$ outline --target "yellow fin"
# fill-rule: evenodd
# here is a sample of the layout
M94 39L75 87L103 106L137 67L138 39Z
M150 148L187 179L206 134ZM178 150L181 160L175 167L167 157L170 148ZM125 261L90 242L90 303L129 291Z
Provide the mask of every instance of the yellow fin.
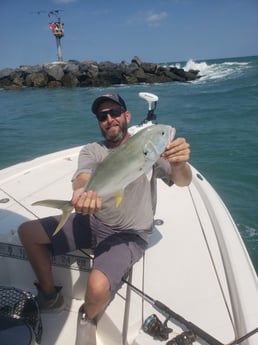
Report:
M120 204L122 200L122 196L117 196L116 199L116 206L117 208Z
M115 194L114 196L116 197L116 207L118 207L122 201L123 197L123 191L121 191L116 193Z

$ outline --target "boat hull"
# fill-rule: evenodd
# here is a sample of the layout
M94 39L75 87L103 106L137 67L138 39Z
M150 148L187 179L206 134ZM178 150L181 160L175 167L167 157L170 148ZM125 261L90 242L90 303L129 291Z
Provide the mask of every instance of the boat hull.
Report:
M131 284L154 300L160 301L176 313L197 326L223 344L227 344L255 329L258 324L258 291L257 276L237 228L224 203L209 182L192 166L193 180L189 187L166 186L162 181L158 181L158 199L154 229L149 246L143 259L134 265L130 278ZM33 202L43 199L71 199L71 178L76 167L80 147L44 156L0 171L0 274L1 284L5 286L14 286L36 293L33 283L35 278L17 234L17 228L23 222L59 212L48 208L30 206ZM56 284L62 285L66 303L66 310L58 315L42 315L43 325L42 345L58 344L69 345L75 342L77 311L83 300L88 275L91 268L92 260L88 255L78 251L57 257L53 261L53 268ZM142 324L147 317L155 313L163 323L166 318L165 312L153 307L152 303L124 283L98 323L98 345L134 345L157 344L156 340L142 330ZM185 327L171 318L167 326L174 330L169 334L169 340L184 331ZM245 345L258 345L257 333L244 342ZM206 344L204 340L197 338L197 344Z

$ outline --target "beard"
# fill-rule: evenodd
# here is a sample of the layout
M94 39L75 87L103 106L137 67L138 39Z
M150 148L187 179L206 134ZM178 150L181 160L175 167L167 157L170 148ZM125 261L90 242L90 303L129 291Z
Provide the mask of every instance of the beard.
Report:
M113 130L109 131L110 126L106 129L104 129L100 127L103 137L105 138L107 142L114 143L116 143L122 141L127 134L128 130L128 126L125 117L124 120L121 122L120 123L116 123L117 125L113 128L116 130L112 131Z

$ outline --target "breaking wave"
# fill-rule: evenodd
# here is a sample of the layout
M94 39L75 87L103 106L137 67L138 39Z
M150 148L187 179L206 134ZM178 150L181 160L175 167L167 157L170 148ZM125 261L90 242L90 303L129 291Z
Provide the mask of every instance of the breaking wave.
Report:
M225 62L225 61L207 62L206 61L200 62L196 62L190 58L185 65L181 64L182 63L170 64L171 67L183 68L185 71L194 70L199 70L199 74L202 78L196 82L202 82L208 80L227 78L243 72L249 67L249 62L229 61Z

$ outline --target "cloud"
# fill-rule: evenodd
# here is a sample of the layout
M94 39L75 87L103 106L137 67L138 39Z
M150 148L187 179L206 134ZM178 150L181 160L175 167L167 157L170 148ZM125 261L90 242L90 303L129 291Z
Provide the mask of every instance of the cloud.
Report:
M163 11L163 12L156 13L153 11L148 11L146 12L140 11L136 13L135 13L131 16L127 18L127 22L129 25L133 25L143 23L147 24L151 26L157 26L168 16L167 12Z
M150 13L146 16L145 21L150 24L152 25L156 25L158 24L167 17L167 13L163 11L164 12L156 13Z

